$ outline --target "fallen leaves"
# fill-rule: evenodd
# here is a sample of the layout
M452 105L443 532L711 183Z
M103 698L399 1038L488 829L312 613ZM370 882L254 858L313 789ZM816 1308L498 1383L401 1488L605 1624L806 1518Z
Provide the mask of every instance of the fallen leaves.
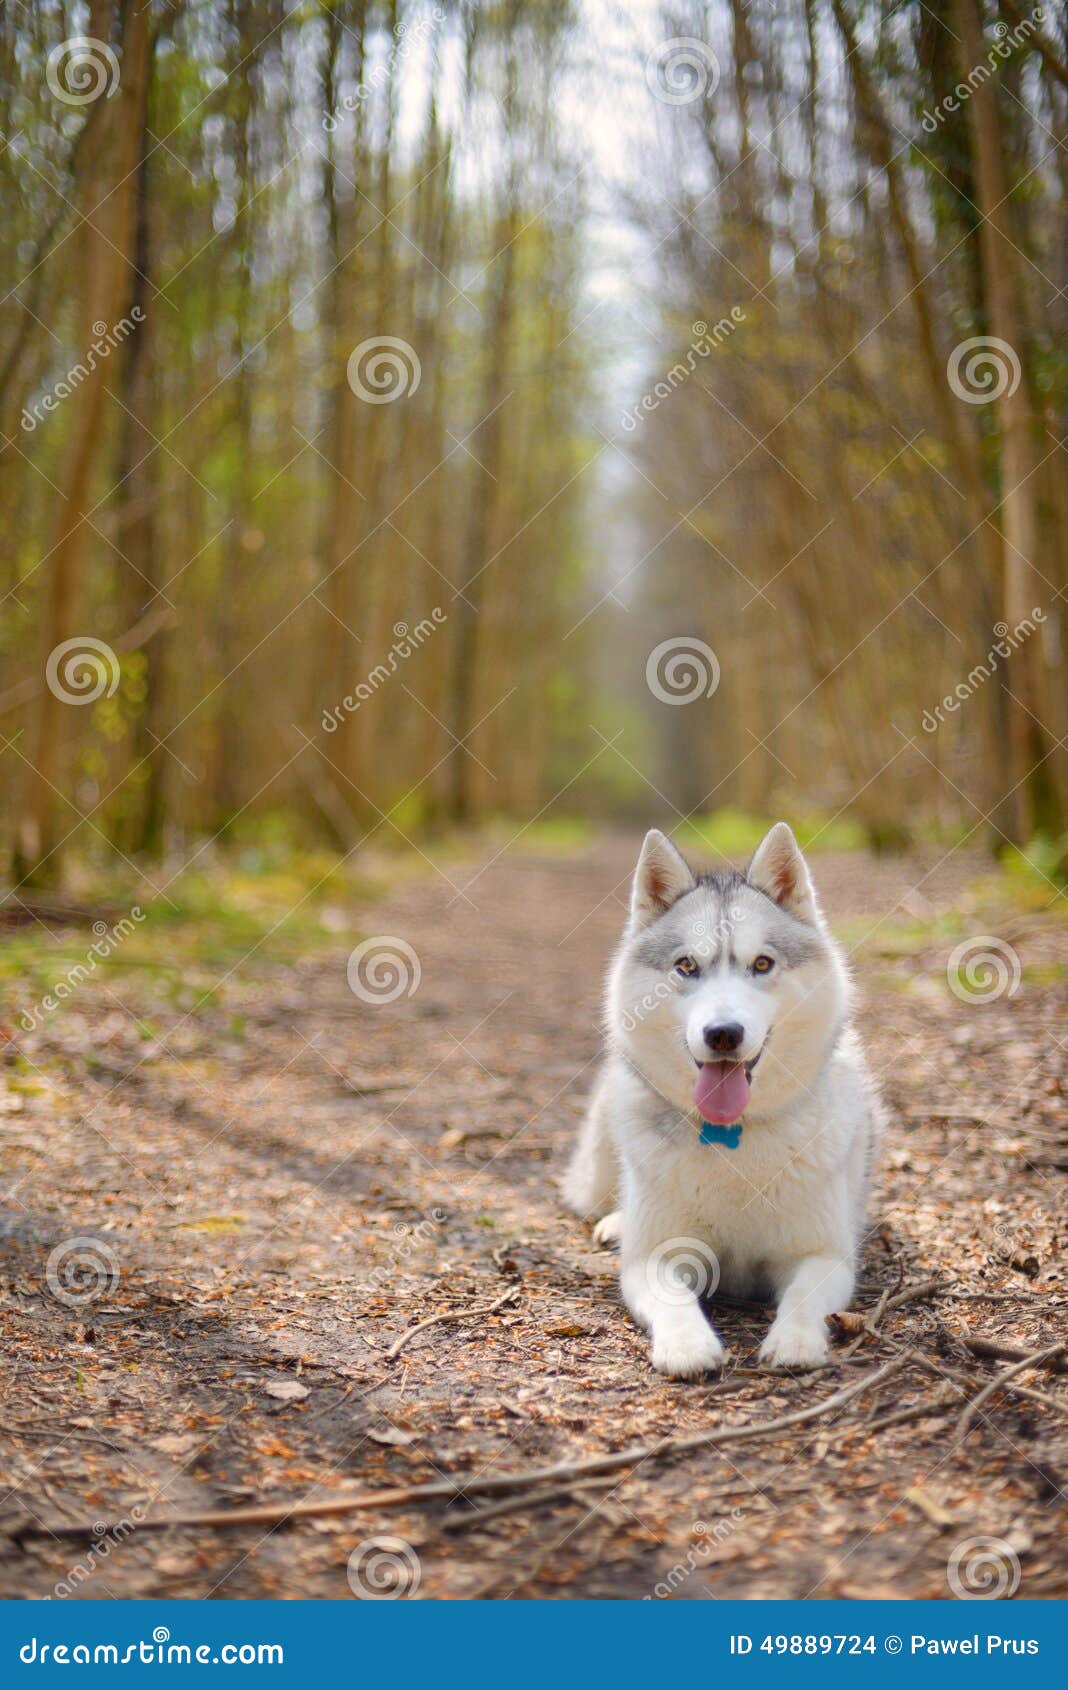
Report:
M912 1484L904 1492L905 1499L913 1504L924 1516L929 1521L940 1528L949 1528L959 1524L957 1516L951 1513L934 1497L919 1484Z
M863 1026L895 1102L857 1301L833 1318L833 1372L780 1379L754 1366L767 1312L723 1304L716 1313L733 1354L727 1378L689 1387L660 1380L648 1367L647 1344L619 1303L617 1265L556 1202L554 1178L589 1085L600 959L616 936L611 850L601 847L562 876L505 856L479 884L476 963L458 962L453 929L434 922L430 887L408 886L402 930L420 923L420 952L445 1012L412 1020L421 998L354 1021L342 958L285 967L264 948L255 970L228 980L228 1012L198 1011L194 1071L165 1003L152 1012L159 1046L134 1085L109 1092L107 1135L73 1131L72 1095L101 1096L83 1062L105 1020L88 997L68 1051L64 1016L50 1023L48 1051L64 1085L4 1118L0 1138L33 1216L2 1240L5 1414L22 1427L9 1477L39 1520L118 1518L144 1498L155 1515L435 1482L444 1475L532 1469L790 1415L898 1353L914 1358L902 1374L823 1421L608 1474L612 1503L573 1488L445 1535L464 1502L390 1511L387 1528L434 1545L424 1564L428 1593L506 1595L526 1577L523 1594L641 1596L693 1546L692 1522L745 1514L719 1560L710 1554L701 1594L716 1595L945 1594L946 1534L976 1530L1033 1536L1021 1595L1048 1594L1059 1575L1055 1499L1063 1487L1068 1358L1054 1356L991 1395L958 1460L941 1470L957 1416L1003 1367L1052 1346L1065 1313L1057 1172L1028 1173L1037 1148L1058 1157L1063 1121L1062 987L980 1013L940 993L928 1006L878 988ZM116 1594L302 1594L343 1598L352 1520L312 1520L261 1543L261 1530L126 1544L106 1575ZM43 1238L97 1229L102 1218L122 1259L121 1295L69 1316L42 1289ZM51 1589L71 1557L44 1538L15 1567L21 1592ZM867 865L855 859L827 872L826 903L867 909ZM127 1066L141 1053L122 1015L102 1029ZM518 993L463 1050L454 1036ZM1013 1076L999 1089L999 1048L1013 1028ZM246 1058L233 1055L230 1012L250 1028ZM938 1294L893 1308L894 1297L931 1278ZM448 1067L442 1087L413 1084L437 1062ZM923 889L936 908L946 883L936 875ZM915 861L879 871L918 880ZM903 950L901 968L935 966ZM355 1077L343 1099L333 1069ZM133 980L121 992L144 1017Z
M287 1379L268 1383L263 1387L265 1394L275 1400L288 1403L302 1401L310 1395L309 1388L296 1379Z

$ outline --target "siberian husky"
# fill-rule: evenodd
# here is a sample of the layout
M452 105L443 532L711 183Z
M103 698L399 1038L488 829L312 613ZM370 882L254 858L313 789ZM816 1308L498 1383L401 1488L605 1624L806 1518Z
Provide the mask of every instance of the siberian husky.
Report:
M778 1368L818 1366L827 1356L826 1316L849 1304L881 1119L880 1104L850 1020L850 986L844 961L822 917L803 856L789 827L780 821L763 839L746 872L695 876L674 846L655 829L644 840L632 887L629 921L609 975L607 997L608 1053L562 1188L568 1207L589 1218L602 1217L594 1236L621 1245L621 1291L635 1322L650 1332L652 1363L663 1374L688 1379L724 1365L724 1346L702 1311L700 1299L716 1290L776 1301L777 1312L759 1355Z

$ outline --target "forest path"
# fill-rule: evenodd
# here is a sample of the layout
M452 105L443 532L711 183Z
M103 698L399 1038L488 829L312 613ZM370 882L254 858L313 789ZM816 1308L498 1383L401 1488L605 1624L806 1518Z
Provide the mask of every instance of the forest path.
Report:
M819 1375L773 1376L754 1367L767 1311L726 1306L716 1316L732 1355L726 1377L697 1386L661 1380L617 1296L615 1262L559 1204L554 1190L596 1066L602 972L622 919L636 838L610 836L568 855L513 846L410 880L356 912L360 934L400 937L418 956L418 989L384 1004L361 1002L345 978L354 936L295 968L272 961L269 943L226 983L226 1008L174 1015L148 1053L135 1049L89 1080L75 1050L54 1054L55 1089L4 1122L0 1246L5 1311L1 1592L6 1595L347 1596L351 1584L400 1581L422 1597L950 1596L946 1564L972 1538L997 1538L996 1570L1025 1597L1064 1591L1057 1536L1068 1457L1064 1376L1041 1368L1018 1382L1038 1395L994 1394L962 1442L955 1429L963 1403L1008 1364L970 1353L962 1330L1029 1352L1065 1336L1065 1297L1054 1255L1064 1186L1064 923L974 888L987 865L965 851L888 860L826 854L813 860L823 904L855 954L864 1035L892 1113L856 1307L871 1314L884 1293L938 1279L943 1289L892 1312ZM769 1420L815 1404L897 1356L908 1363L886 1386L810 1423L668 1461L651 1458L476 1524L472 1500L386 1507L289 1526L105 1534L82 1546L40 1533L39 1522L108 1521L539 1467L709 1428ZM958 1000L945 986L950 932L999 935L1021 958L1023 984L985 1003ZM49 1291L45 1263L72 1238L89 1238L108 1282L102 1296L64 1303ZM494 1313L434 1324L387 1353L419 1319L493 1304L513 1289ZM84 1009L106 1051L108 1001ZM886 1415L927 1402L930 1413L884 1427ZM123 1011L136 1010L136 981L122 984ZM967 1547L956 1579L979 1576Z

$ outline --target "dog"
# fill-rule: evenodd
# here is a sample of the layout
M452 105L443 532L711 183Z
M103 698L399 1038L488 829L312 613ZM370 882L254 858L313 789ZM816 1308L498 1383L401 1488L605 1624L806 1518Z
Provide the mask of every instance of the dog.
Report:
M828 1355L826 1316L849 1306L882 1122L882 1108L851 1021L851 989L845 961L822 916L804 857L789 826L779 821L763 838L746 871L695 875L672 843L656 829L647 833L633 879L628 923L607 980L607 1055L564 1180L563 1197L570 1210L593 1219L598 1242L621 1244L621 1295L636 1323L650 1333L652 1366L669 1377L687 1379L723 1367L727 1354L701 1305L715 1290L776 1303L776 1314L759 1353L763 1363L780 1368L818 1367Z

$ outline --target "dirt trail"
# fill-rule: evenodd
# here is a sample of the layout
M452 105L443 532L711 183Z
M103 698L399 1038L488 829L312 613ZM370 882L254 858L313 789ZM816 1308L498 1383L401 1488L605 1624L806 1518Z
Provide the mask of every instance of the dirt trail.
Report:
M56 1089L28 1114L4 1121L0 1225L5 1341L0 1586L4 1595L346 1596L349 1553L382 1533L405 1541L382 1561L374 1547L356 1554L357 1581L400 1580L421 1597L950 1596L946 1565L971 1538L999 1539L996 1574L1026 1597L1064 1593L1062 1487L1068 1468L1065 1378L1047 1369L1019 1377L1029 1395L995 1393L962 1443L954 1431L963 1403L1005 1365L964 1348L962 1330L1030 1351L1065 1337L1065 1295L1055 1256L1064 1187L1064 980L1049 984L1065 929L1053 919L969 905L969 932L995 932L1021 957L1023 984L985 1003L961 1002L946 989L947 942L901 946L903 921L933 922L960 902L982 867L966 854L885 863L825 855L815 862L824 905L857 948L864 1031L893 1113L857 1306L870 1314L884 1293L937 1278L945 1288L842 1344L823 1374L781 1378L754 1368L767 1312L730 1306L717 1313L733 1362L723 1380L694 1386L660 1380L615 1293L615 1260L556 1205L555 1182L593 1074L602 970L621 921L634 840L611 838L569 857L512 850L414 881L357 913L362 934L395 936L415 948L418 987L384 1004L361 1002L345 978L351 940L293 970L272 964L269 946L229 983L227 1011L174 1017L148 1062L134 1054L91 1082L73 1056L55 1056ZM548 1465L715 1426L768 1420L825 1398L896 1355L909 1365L872 1398L775 1435L638 1466L477 1523L473 1497L269 1529L104 1536L81 1548L26 1528L310 1496ZM46 1280L49 1256L73 1237L88 1238L108 1286L95 1300L57 1301ZM491 1304L513 1285L516 1295L491 1315L430 1325L390 1360L388 1350L419 1319ZM893 1426L885 1418L926 1402L929 1412ZM954 1578L977 1576L967 1548Z

